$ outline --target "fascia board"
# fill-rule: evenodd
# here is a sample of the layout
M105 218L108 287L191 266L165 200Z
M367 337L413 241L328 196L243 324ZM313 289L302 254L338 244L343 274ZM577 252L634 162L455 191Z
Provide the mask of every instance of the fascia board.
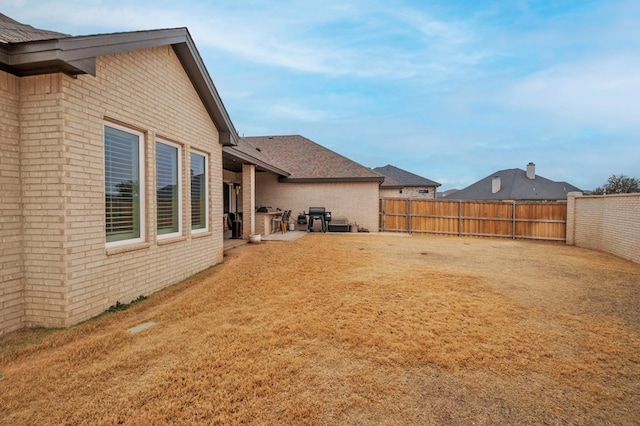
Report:
M223 147L223 154L235 159L248 164L252 164L260 167L268 171L270 171L284 177L290 176L290 173L286 171L265 162L257 159L245 153L239 151L230 147Z

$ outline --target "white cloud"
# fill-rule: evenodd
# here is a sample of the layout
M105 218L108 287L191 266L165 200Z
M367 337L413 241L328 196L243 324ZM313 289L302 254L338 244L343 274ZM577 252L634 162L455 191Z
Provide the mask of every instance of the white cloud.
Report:
M303 2L293 0L276 2L256 1L241 5L236 2L222 1L206 4L195 1L178 3L164 2L149 4L127 1L111 1L99 0L58 2L42 0L17 4L26 23L51 22L42 28L66 32L77 35L99 32L126 31L159 28L188 27L200 50L214 48L251 62L281 68L288 71L333 76L348 76L370 78L398 79L419 77L431 81L438 81L460 71L462 65L476 64L483 55L461 47L473 39L471 31L459 22L442 20L434 17L424 5L410 7L382 1L352 1L347 4L341 1Z
M325 122L333 118L330 111L309 108L308 106L296 105L292 102L287 104L280 104L272 105L265 113L265 117L274 117L279 120L284 121L322 122Z
M241 56L246 60L294 71L336 76L347 76L391 79L420 77L426 80L437 80L461 71L460 65L476 64L486 55L461 47L473 39L470 30L460 23L435 19L424 9L404 9L398 6L367 2L350 3L348 7L337 3L323 2L323 7L295 2L255 10L238 14L227 9L216 15L201 18L189 25L197 42Z
M554 118L563 120L568 126L590 126L609 131L633 128L638 130L638 113L637 106L640 99L640 57L635 54L591 58L580 61L556 65L545 70L537 72L513 83L501 96L500 100L506 108L512 107L524 111L529 110L545 113Z

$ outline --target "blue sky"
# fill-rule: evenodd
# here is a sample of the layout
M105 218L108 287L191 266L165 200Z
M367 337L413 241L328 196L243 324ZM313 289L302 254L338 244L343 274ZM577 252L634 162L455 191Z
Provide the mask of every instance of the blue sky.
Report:
M549 179L568 182L587 190L603 184L612 173L640 178L640 2L633 0L480 1L338 0L308 1L287 0L135 1L115 0L0 0L0 11L24 24L78 35L187 26L237 130L244 136L301 134L370 168L390 164L442 183L441 190L464 187L501 169L526 168L527 162L535 162L537 173Z

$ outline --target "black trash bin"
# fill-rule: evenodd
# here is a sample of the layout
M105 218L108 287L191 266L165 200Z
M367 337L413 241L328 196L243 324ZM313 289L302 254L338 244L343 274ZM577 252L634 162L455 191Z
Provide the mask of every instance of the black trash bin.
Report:
M242 238L242 222L237 220L233 222L232 234L232 238L237 239Z

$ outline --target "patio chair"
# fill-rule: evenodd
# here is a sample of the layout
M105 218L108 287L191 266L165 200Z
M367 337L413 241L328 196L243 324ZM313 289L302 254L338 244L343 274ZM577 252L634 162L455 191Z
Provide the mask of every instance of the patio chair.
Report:
M274 214L271 219L271 233L277 232L275 231L277 230L281 230L282 217L283 217L284 212L279 209L276 210L278 210L278 214Z
M280 228L283 234L287 232L288 224L291 213L291 210L285 210L281 218Z

